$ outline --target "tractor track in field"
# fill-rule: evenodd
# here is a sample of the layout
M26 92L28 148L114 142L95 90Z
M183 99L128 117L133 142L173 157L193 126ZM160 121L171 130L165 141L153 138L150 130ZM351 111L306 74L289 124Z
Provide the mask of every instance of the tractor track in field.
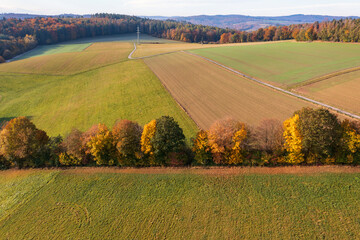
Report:
M176 52L182 52L186 54L194 56L205 60L218 66L222 68L238 75L242 77L257 83L275 90L286 94L317 105L327 108L331 110L355 119L360 119L360 116L346 111L329 105L312 99L306 97L292 92L275 86L252 77L231 68L218 62L202 56L197 54L192 53L185 51L177 51L165 53L158 54L142 57L138 57L134 58L132 57L133 53L137 50L136 45L136 43L134 43L134 47L133 51L129 54L128 58L132 60L139 59L143 59L168 54Z

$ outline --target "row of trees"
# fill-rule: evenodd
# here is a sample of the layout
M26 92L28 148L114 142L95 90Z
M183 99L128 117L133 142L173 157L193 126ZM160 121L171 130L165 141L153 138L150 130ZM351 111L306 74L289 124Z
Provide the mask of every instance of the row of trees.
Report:
M195 155L194 158L196 164L203 165L210 165L214 164L227 165L274 165L325 164L360 164L360 124L357 120L352 122L348 120L340 121L337 116L324 109L317 109L305 108L294 113L294 115L283 123L276 120L264 120L257 127L253 128L234 120L229 119L217 122L212 125L208 131L200 131L197 135L192 149Z
M276 120L264 120L256 127L251 127L233 119L227 119L215 122L208 131L200 130L192 141L191 148L186 144L184 135L182 130L173 118L166 116L153 120L147 124L143 128L135 122L126 120L117 121L111 130L103 124L95 125L84 133L74 128L64 140L60 137L48 137L44 131L40 130L28 119L24 117L15 118L4 125L0 133L0 166L5 167L20 167L81 166L90 165L113 166L173 166L196 165L265 165L274 166L278 165L321 164L360 164L360 122L340 121L335 115L324 109L303 108L283 123Z
M271 26L267 28L261 28L252 32L246 32L230 31L223 33L220 37L220 43L235 43L246 42L267 41L271 41L295 39L298 41L313 41L315 40L341 42L360 42L360 19L340 19L342 20L325 21L321 23L317 22L310 24L297 24L286 26Z

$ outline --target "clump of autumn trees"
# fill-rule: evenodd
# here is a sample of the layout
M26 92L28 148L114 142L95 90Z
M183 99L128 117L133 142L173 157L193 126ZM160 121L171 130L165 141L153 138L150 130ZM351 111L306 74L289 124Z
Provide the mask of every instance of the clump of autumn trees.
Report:
M340 121L337 116L324 109L304 108L294 113L292 117L283 122L270 119L262 121L258 126L252 127L233 119L225 119L214 123L209 130L200 130L192 141L191 146L187 144L182 130L173 118L166 116L151 121L143 127L135 122L127 120L118 120L110 130L104 123L95 125L85 132L74 129L63 139L59 137L49 137L44 131L40 130L28 119L24 117L19 117L11 120L2 127L0 134L0 164L1 168L16 167L20 168L27 167L92 166L183 166L194 165L209 166L213 165L232 166L238 165L245 166L255 166L301 165L350 164L354 165L360 163L360 122L346 120Z

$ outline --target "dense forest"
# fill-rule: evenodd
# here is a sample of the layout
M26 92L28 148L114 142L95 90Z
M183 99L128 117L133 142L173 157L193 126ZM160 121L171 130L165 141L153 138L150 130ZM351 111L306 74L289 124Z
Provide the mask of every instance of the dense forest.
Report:
M0 63L37 46L37 45L50 44L87 37L136 32L137 25L141 32L157 37L187 42L218 43L230 43L283 40L291 39L295 39L299 41L312 41L316 40L346 42L358 42L360 37L360 19L351 19L335 20L328 22L316 22L312 24L298 24L296 25L261 28L256 31L248 32L220 28L174 21L170 20L155 20L124 15L112 14L96 14L89 18L54 18L50 17L46 18L18 19L5 19L0 20Z

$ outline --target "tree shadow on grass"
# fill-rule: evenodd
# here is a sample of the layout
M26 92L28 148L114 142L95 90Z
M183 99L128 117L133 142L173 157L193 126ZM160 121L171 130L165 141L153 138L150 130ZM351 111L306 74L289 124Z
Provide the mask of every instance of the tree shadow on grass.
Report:
M6 123L15 118L17 117L0 117L0 128L2 128ZM31 120L33 117L34 116L24 116L27 118Z

